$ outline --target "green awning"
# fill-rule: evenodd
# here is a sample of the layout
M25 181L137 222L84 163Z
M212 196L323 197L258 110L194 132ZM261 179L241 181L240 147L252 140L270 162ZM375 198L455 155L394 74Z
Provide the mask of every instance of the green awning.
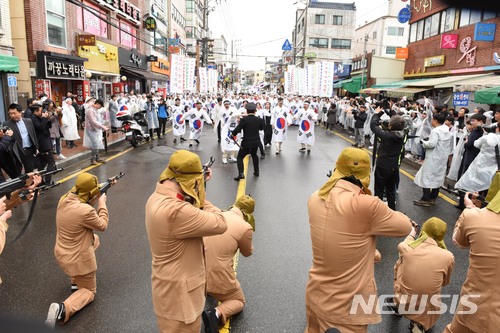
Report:
M474 93L474 100L476 103L491 104L500 104L500 95L499 97L500 90L500 86L496 86L498 87L495 87L479 90Z
M354 77L348 80L342 81L342 88L352 93L358 93L361 88L361 82L362 78L360 77Z
M412 79L410 80L403 80L378 84L372 86L371 88L374 88L382 90L384 89L399 88L408 86L412 84L413 83L423 81L428 79Z
M18 58L14 56L2 55L0 53L0 72L9 73L19 73L19 60Z

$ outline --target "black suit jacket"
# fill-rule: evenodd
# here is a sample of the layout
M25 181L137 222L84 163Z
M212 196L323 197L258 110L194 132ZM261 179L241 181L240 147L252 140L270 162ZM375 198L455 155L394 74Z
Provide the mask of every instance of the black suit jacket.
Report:
M242 118L236 128L232 132L232 136L236 136L238 134L243 130L243 139L240 147L247 148L252 148L259 147L260 142L260 138L259 131L264 129L264 121L260 118L252 114Z
M39 117L35 115L32 115L31 119L33 123L35 130L38 142L38 148L40 152L48 152L52 151L52 141L50 136L50 132L49 128L53 125L49 119L50 118Z
M13 130L13 136L12 136L14 140L13 151L18 160L21 161L21 154L23 154L22 139L19 129L16 122L10 119L5 121L3 125L8 127ZM22 118L26 126L32 144L37 151L38 149L38 142L33 124L31 119L26 118Z

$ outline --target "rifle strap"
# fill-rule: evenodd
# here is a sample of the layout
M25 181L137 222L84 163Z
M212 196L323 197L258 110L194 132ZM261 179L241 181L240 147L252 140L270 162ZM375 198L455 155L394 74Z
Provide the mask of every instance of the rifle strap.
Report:
M34 212L38 197L38 195L39 191L37 187L34 191L33 201L31 205L29 214L27 219L21 231L20 232L12 242L13 243L15 243L24 233L27 229L30 224L33 217Z
M495 147L495 152L497 164L497 170L500 171L500 156L499 147L498 143Z

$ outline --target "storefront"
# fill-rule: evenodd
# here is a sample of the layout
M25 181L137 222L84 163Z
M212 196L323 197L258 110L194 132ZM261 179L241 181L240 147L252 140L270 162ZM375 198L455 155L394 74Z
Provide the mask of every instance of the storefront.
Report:
M80 103L84 102L85 98L89 95L95 98L101 99L105 102L109 99L113 93L113 83L118 83L120 80L120 71L118 59L118 47L110 44L99 41L95 41L95 45L79 45L78 50L78 56L89 59L84 63L85 69L85 80L79 82L77 89L77 101Z
M35 96L45 93L54 101L57 106L61 106L63 101L66 96L67 92L76 93L76 83L85 79L85 75L84 62L88 59L75 56L50 52L38 51L36 64L37 66L37 79L35 82Z
M132 90L134 90L138 93L146 93L146 77L141 73L147 71L147 57L139 53L137 49L133 49L129 50L121 47L118 50L118 57L120 68L120 74L122 78L122 82L124 85L125 92Z
M15 87L10 83L17 80L7 78L12 73L19 73L19 59L16 57L8 55L0 54L0 106L2 106L5 111L0 113L0 122L6 121L7 117L7 106L11 103L17 102L17 83Z
M154 73L159 74L160 78L158 81L153 81L151 88L161 93L164 98L165 98L168 91L169 78L170 74L170 62L162 59L158 59L158 62L151 62L151 71Z

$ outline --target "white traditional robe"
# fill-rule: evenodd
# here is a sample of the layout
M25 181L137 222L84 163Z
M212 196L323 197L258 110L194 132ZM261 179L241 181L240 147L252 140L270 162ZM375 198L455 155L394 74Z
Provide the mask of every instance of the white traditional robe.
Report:
M299 130L298 129L297 141L302 144L313 145L315 140L314 130L315 124L316 119L317 121L317 115L314 109L310 108L306 109L302 108L295 114L294 119L298 120Z
M207 122L209 124L213 124L205 108L201 108L200 110L193 108L187 112L182 116L181 120L184 121L185 119L189 120L190 132L189 139L194 140L198 140L201 136L203 129L204 122Z
M182 105L176 106L174 105L172 108L172 123L173 135L176 136L184 136L186 129L185 122L180 123L181 118L184 114L184 108Z
M229 111L224 108L222 110L221 119L222 123L221 132L221 137L223 138L221 144L221 149L223 152L238 151L239 147L232 138L231 132L235 129L238 124L239 118L241 116L241 112L230 106ZM238 134L238 138L242 135L240 134L242 133Z
M290 114L290 110L287 107L283 106L282 107L276 106L271 113L271 122L273 129L273 138L274 142L282 142L286 140L287 135L287 127L291 124L293 120Z

